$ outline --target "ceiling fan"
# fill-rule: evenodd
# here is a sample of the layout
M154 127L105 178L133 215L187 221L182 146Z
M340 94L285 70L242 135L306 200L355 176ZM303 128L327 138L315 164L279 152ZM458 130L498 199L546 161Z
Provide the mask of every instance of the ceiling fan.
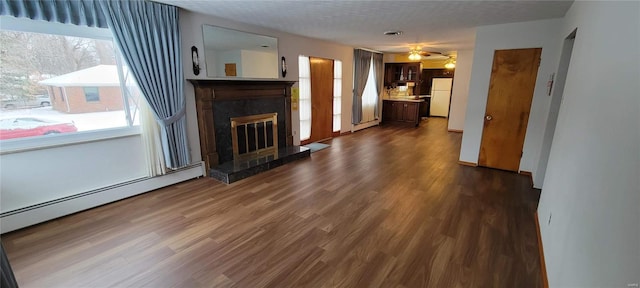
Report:
M449 56L442 53L443 52L431 51L424 51L420 49L411 49L409 53L409 59L412 60L430 59L431 60L442 60L447 59L450 57Z

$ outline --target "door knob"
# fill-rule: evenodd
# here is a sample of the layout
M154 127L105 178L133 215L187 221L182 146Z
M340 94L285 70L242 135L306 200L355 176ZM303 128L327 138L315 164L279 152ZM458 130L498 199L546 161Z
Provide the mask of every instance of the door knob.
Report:
M486 115L485 118L487 121L491 121L492 120L492 116L490 115Z

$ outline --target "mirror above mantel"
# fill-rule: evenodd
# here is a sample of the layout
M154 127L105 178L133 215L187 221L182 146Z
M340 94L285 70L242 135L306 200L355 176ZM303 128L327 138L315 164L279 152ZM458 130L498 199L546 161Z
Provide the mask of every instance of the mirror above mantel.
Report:
M213 78L240 79L244 78L259 79L275 79L279 78L278 40L277 38L208 25L203 25L204 57L206 66L207 76Z

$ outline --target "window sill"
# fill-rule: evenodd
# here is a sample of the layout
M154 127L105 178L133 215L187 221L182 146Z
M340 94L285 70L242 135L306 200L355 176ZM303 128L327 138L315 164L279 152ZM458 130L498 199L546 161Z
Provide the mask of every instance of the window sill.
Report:
M95 142L99 141L139 135L141 132L140 126L136 126L132 127L127 127L106 129L102 130L79 132L74 133L44 136L31 138L4 140L0 143L0 155L47 149L57 147L75 145L83 143Z

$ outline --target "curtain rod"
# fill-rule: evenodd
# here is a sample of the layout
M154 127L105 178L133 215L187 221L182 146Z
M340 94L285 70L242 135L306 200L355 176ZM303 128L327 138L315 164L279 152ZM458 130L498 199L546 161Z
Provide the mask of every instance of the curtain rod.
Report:
M354 49L359 49L367 51L377 53L382 54L384 53L376 50L360 47L358 47Z

